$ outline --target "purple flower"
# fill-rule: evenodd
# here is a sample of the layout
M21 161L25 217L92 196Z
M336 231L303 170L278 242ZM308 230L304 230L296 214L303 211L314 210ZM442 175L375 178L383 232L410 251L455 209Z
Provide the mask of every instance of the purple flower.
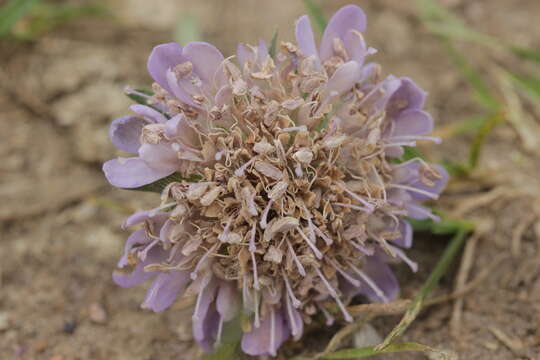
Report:
M405 146L415 146L418 140L439 141L429 136L434 120L423 110L426 94L408 78L382 77L379 64L365 62L376 51L365 44L362 33L366 27L366 18L361 9L350 4L333 15L318 47L307 15L296 21L296 43L284 42L275 58L270 56L265 43L238 46L236 60L225 57L211 44L195 42L182 47L174 42L157 46L149 57L148 70L154 80L154 95L147 99L150 106L132 105L133 114L117 119L111 124L110 138L118 148L135 155L105 162L104 173L114 187L137 188L178 172L185 180L196 174L199 181L171 181L163 190L159 207L134 214L126 220L125 227L140 226L128 239L114 279L120 286L129 287L153 279L142 307L161 312L183 295L194 297L193 337L208 352L222 339L224 325L243 314L241 347L246 354L275 356L284 341L301 339L305 323L321 312L329 325L338 317L352 321L346 305L358 294L370 301L387 302L399 296L399 286L387 262L404 261L415 272L418 266L403 251L412 246L412 229L406 218L438 220L422 202L437 199L449 178L443 168L415 159L397 164ZM326 307L329 301L336 303L337 313Z

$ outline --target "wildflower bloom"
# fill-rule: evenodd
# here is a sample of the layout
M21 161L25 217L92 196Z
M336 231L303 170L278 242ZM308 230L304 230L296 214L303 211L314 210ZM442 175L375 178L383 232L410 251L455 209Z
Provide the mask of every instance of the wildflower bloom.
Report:
M213 45L195 41L183 47L175 43L159 45L151 53L148 64L155 94L146 98L151 106L132 105L133 114L113 121L109 135L118 148L133 153L133 157L110 160L104 164L104 172L112 185L123 188L137 188L176 173L179 180L170 182L163 190L160 207L131 215L124 226L143 225L129 237L113 278L120 286L129 287L153 279L142 306L157 312L166 309L180 296L194 296L193 336L205 350L210 350L220 341L224 324L242 314L242 350L251 355L274 355L287 338L300 339L305 324L313 321L314 316L323 313L330 325L337 313L327 306L332 303L346 321L353 321L345 305L359 293L371 301L388 302L398 297L399 288L388 262L402 259L416 272L416 265L403 252L412 245L412 229L405 217L437 219L421 202L438 197L448 178L443 169L418 159L400 163L391 160L403 155L403 146L415 146L417 140L439 140L426 136L432 129L432 118L422 110L426 94L408 78L382 77L379 64L364 61L376 51L366 46L362 34L367 24L362 9L351 5L340 9L331 19L318 48L307 15L296 21L296 43L284 42L273 58L262 40L257 46L239 44L236 57L225 58Z

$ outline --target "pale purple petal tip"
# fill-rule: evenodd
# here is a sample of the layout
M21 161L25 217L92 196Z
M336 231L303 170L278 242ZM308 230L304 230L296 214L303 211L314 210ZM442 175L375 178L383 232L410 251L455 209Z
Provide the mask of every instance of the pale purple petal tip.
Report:
M120 158L110 160L104 163L103 170L107 179L113 186L121 188L137 188L151 183L172 174L175 170L156 170L149 167L144 160L137 157L130 158Z
M197 305L192 317L193 337L199 344L199 345L207 350L211 350L213 344L216 338L219 319L219 315L216 309L215 302L217 283L215 280L211 280L209 284L204 287L199 295L200 299L197 299Z
M109 131L109 136L113 144L118 148L124 151L136 154L140 146L140 136L143 128L146 123L144 119L134 116L127 115L116 119L112 122Z
M120 286L125 288L130 287L136 286L145 281L156 275L156 272L145 272L144 270L145 266L162 261L166 256L165 252L161 249L157 248L154 248L149 251L147 256L145 260L140 262L135 266L134 270L130 273L126 273L118 271L113 272L112 276L115 283Z
M361 271L363 271L382 293L384 297L377 293L373 286L371 286L364 281L362 281L362 286L360 290L360 293L366 296L370 301L377 302L383 302L395 300L399 294L399 285L397 280L390 267L376 256L371 256L366 258L366 262Z
M127 218L122 227L124 229L135 225L143 223L145 221L150 220L154 223L156 228L160 227L168 218L169 214L165 212L159 212L155 213L154 211L149 210L140 211L136 212Z
M191 127L183 114L179 114L174 117L168 120L165 125L165 135L168 140L179 140L181 143L190 147L196 148L199 143L198 139L199 139L198 135L192 127Z
M183 50L183 55L193 64L194 70L204 83L210 86L215 84L216 76L222 78L219 73L222 72L220 68L224 58L220 51L214 46L205 42L191 42L186 45Z
M140 115L146 119L149 123L163 123L167 120L165 116L163 114L156 110L148 106L140 104L134 104L130 106L130 110Z
M290 330L294 340L297 341L302 337L304 328L304 323L301 315L299 311L290 304L287 305L284 311L287 315L286 318L287 324Z
M177 152L174 151L171 143L166 142L162 142L157 144L143 144L139 149L139 156L148 166L150 168L157 173L167 174L161 177L167 176L178 170L180 163Z
M421 110L424 106L427 94L427 93L417 85L408 77L400 77L401 83L400 88L393 94L389 101L387 109L387 115L391 118L396 118L401 112L409 110Z
M400 220L398 230L401 234L400 238L393 240L392 242L401 247L405 248L409 248L412 246L413 236L413 232L412 227L410 223L404 220Z
M354 30L350 30L345 36L343 40L346 49L350 59L355 61L359 63L359 64L363 64L366 56L368 55L368 49L366 44L360 32Z
M130 235L125 243L123 256L122 256L117 265L118 268L122 268L128 265L128 257L131 250L135 245L140 244L147 244L150 240L145 234L144 230L137 230Z
M392 136L403 136L422 135L427 134L433 131L433 120L431 116L426 112L421 110L412 109L401 112L395 121L395 124Z
M325 60L332 56L333 52L333 39L336 38L343 40L348 32L351 30L356 30L360 32L365 31L367 24L367 19L365 14L361 8L355 5L347 5L338 10L330 20L324 32L320 48L320 56L322 60Z
M318 54L316 45L312 29L308 15L304 15L296 21L296 25L295 34L298 46L302 53L307 57L314 56L318 58Z
M254 54L252 50L249 47L242 43L237 44L237 51L236 53L237 59L240 64L242 71L247 61L248 62L254 62Z
M246 354L254 356L276 356L277 350L290 335L290 331L283 316L280 311L273 310L268 312L266 316L261 321L261 325L257 328L253 327L251 331L243 334L241 345L242 349Z
M171 272L158 275L149 288L145 299L142 305L143 308L149 309L155 312L160 312L171 306L174 302L183 292L190 279L188 271L173 270Z
M221 281L216 301L216 307L218 312L222 318L226 322L232 320L238 313L241 307L239 293L236 287L234 282L230 281Z
M168 85L166 75L168 69L173 67L178 64L185 62L186 60L183 56L183 51L182 46L174 42L159 45L153 48L148 60L147 67L148 71L156 83L158 83L161 87L170 92L171 90Z
M358 79L358 77L360 74L360 66L356 61L351 61L342 65L337 69L329 80L323 93L321 96L323 97L329 97L333 98L340 95L344 92L352 88Z
M126 288L135 286L151 278L155 274L144 272L144 267L140 264L136 266L134 271L128 274L116 271L112 273L113 279L116 284L122 287Z

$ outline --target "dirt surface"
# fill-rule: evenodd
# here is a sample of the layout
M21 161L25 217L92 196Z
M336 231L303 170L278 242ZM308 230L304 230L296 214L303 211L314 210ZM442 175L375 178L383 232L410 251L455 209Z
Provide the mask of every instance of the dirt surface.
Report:
M127 112L129 101L121 92L125 84L148 87L150 80L145 71L145 61L153 45L170 40L178 19L186 15L198 18L204 39L217 45L226 55L232 55L236 41L253 42L260 38L270 39L276 27L282 39L291 38L294 19L305 12L301 1L267 1L117 0L108 2L112 15L106 18L79 20L56 30L31 43L0 41L0 355L0 359L98 360L111 359L196 359L200 354L191 339L189 311L173 308L157 315L140 309L144 288L122 289L112 284L111 275L127 235L119 226L126 215L155 202L157 195L116 190L106 183L99 164L117 154L108 139L108 125L114 118ZM481 231L466 244L470 262L464 257L453 265L453 271L444 278L436 296L453 292L461 260L469 270L461 275L468 282L488 268L488 274L466 296L431 307L420 315L403 339L456 351L461 359L500 360L524 358L540 359L540 148L525 149L514 128L504 123L495 130L484 150L479 170L473 179L451 183L441 204L448 213L478 221ZM376 57L387 73L410 76L430 93L428 107L440 127L479 114L471 99L471 91L438 42L418 21L413 1L365 0L356 2L366 9L370 23L366 38L380 52ZM443 1L474 27L506 41L540 49L540 2L531 0L501 0L481 1L449 0ZM420 272L413 277L405 266L396 266L405 298L412 298L432 269L449 239L423 235L410 255L420 264ZM466 159L468 137L448 138L443 146L425 149L430 159ZM338 327L308 334L303 344L311 351L320 350L321 337L329 337ZM372 324L379 336L385 335L399 319L398 315L376 319ZM324 6L328 15L347 2L333 1ZM424 355L398 355L398 359L422 359ZM478 57L475 47L465 48L467 56Z

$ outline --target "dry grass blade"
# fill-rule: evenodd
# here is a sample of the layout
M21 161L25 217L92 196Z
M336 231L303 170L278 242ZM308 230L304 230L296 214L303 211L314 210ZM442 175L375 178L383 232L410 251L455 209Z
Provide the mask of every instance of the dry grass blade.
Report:
M459 290L447 295L428 300L425 302L424 306L430 306L439 304L459 298L465 296L473 290L492 274L495 269L505 260L509 258L509 254L501 254L500 256L495 258L495 260L482 270L478 276L473 280L468 283Z
M527 350L525 346L521 340L513 338L509 336L501 330L495 327L488 328L492 334L502 343L512 351L517 357L521 358L525 358L532 359L529 355Z
M402 299L388 303L375 303L356 305L348 307L347 310L354 316L366 314L371 315L395 315L402 314L411 305L411 300L406 299Z
M398 337L406 330L415 319L420 311L426 298L437 285L442 276L445 274L449 266L461 248L470 229L461 229L454 237L446 249L440 260L420 291L413 301L400 322L390 333L381 344L374 349L380 351L386 348Z
M475 252L480 237L478 233L475 233L466 244L459 271L456 280L456 291L461 290L465 285L473 264ZM463 304L463 298L461 297L454 302L453 307L452 316L450 322L450 331L453 337L457 337L460 331L462 314Z
M477 195L470 196L465 199L451 212L451 216L458 218L462 217L467 214L478 208L488 205L497 200L502 198L506 198L519 195L521 191L517 189L510 188L506 186L500 186L486 193L481 193Z
M506 104L506 116L508 121L514 128L522 140L523 148L527 151L532 152L536 152L540 146L540 141L537 136L540 131L540 127L528 113L524 111L523 104L513 83L513 80L511 75L503 69L495 68L494 71Z
M493 270L497 268L503 261L509 258L509 254L502 254L496 258L478 274L476 278L472 280L458 290L450 294L426 300L424 303L424 307L436 305L450 301L464 296L471 292L489 276L493 273ZM404 313L408 309L413 300L403 299L384 304L384 303L361 304L348 307L347 309L353 316L366 315L372 315L376 316L385 315L396 315Z
M533 224L537 216L534 212L524 217L517 225L514 229L512 233L511 249L512 255L516 258L520 256L521 252L521 241L525 232L529 226Z
M322 359L355 359L369 357L376 355L383 354L409 352L422 352L429 356L429 355L433 355L437 356L437 359L444 360L457 360L457 355L453 352L449 352L437 349L424 345L416 343L407 342L407 343L390 344L390 345L383 349L379 350L374 347L368 347L353 349L347 349L323 356Z

